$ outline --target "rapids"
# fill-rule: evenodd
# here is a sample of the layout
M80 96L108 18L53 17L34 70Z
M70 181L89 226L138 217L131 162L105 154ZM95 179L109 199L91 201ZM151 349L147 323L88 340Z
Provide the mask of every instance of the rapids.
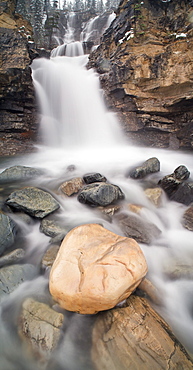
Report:
M50 60L44 59L35 59L32 65L33 77L40 109L40 120L41 142L37 147L37 153L8 159L0 163L1 171L9 166L18 164L46 169L46 174L37 180L30 182L35 185L53 192L60 203L61 207L57 217L64 220L66 225L69 230L76 226L86 223L101 223L106 228L120 235L124 235L115 222L111 222L97 210L81 204L74 198L66 198L57 193L58 186L66 180L90 172L100 172L112 183L119 185L125 195L125 203L143 205L143 217L157 225L162 231L161 236L151 245L140 244L147 260L149 270L148 277L158 289L162 303L158 309L160 313L170 325L175 334L189 352L193 354L193 281L186 278L174 280L167 278L165 271L166 267L171 265L177 260L183 265L193 265L193 233L183 228L180 221L183 213L187 207L182 204L170 201L165 197L160 208L156 207L148 201L143 192L144 184L151 186L152 182L157 183L164 175L172 173L176 167L182 164L186 166L193 177L193 162L191 153L133 146L129 141L125 139L115 115L106 109L101 91L97 74L92 70L86 70L87 56L81 55L71 58L67 56L52 56ZM21 302L24 298L35 294L41 296L48 295L47 288L48 276L37 276L34 280L23 284L1 303L0 353L3 370L35 369L33 361L25 367L24 362L25 355L22 351L16 333L15 323ZM61 363L57 369L80 370L78 356L87 353L90 344L88 339L87 347L83 349L77 348L76 336L80 329L84 333L87 327L85 323L86 317L70 313L68 327L64 341L64 346L58 350L57 355ZM26 226L22 221L17 221L23 228L22 244L27 251L28 262L38 266L47 247L50 239L39 231L39 224ZM125 176L129 169L154 156L158 158L161 164L161 172L147 177L144 181L131 179ZM12 191L13 185L5 191Z

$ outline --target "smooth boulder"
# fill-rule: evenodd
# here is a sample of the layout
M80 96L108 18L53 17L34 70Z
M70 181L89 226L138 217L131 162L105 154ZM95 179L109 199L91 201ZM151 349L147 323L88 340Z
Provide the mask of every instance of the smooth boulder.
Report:
M121 189L117 186L112 184L108 184L104 182L98 182L100 183L95 183L85 186L83 190L79 193L78 198L79 202L85 204L87 204L93 206L106 206L111 204L120 199L124 199L124 195Z
M97 312L109 309L125 299L132 293L139 284L147 272L147 264L142 251L135 240L117 235L97 224L86 224L75 228L68 233L61 246L50 273L49 287L51 295L64 309L84 314L93 314Z
M142 165L137 167L133 169L129 172L129 176L134 179L140 179L145 177L150 174L160 171L160 164L159 160L155 157L152 157L144 162Z
M52 213L60 207L58 202L53 198L51 194L38 188L32 187L27 187L20 190L11 193L6 202L8 205L21 211L23 211L32 216L38 218L43 218L49 214Z

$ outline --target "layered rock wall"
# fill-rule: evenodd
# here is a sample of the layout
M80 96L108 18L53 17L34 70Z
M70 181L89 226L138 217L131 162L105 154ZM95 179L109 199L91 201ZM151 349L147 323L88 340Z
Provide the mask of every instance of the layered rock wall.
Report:
M0 155L10 155L31 150L33 141L35 137L37 129L37 123L35 103L35 97L31 74L31 70L29 66L31 62L28 50L28 45L26 36L26 32L29 34L32 30L29 24L18 15L14 15L14 1L0 2L0 27L1 47L0 70L0 77L1 81L0 90Z
M125 131L134 143L150 146L192 149L193 145L193 2L187 0L164 2L160 0L129 1L123 0L118 9L116 18L104 35L97 50L91 54L88 67L94 67L100 74L101 83L104 90L108 107L117 113Z

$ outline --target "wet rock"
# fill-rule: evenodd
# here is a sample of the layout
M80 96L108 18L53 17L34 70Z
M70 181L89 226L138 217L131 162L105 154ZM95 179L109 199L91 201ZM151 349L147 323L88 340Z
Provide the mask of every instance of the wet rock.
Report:
M189 183L184 183L180 184L175 192L171 195L170 199L177 202L187 205L191 204L193 201L193 182Z
M193 205L192 205L184 212L183 216L182 223L184 227L191 231L193 231Z
M36 218L43 218L51 213L52 213L60 207L57 201L47 192L37 188L33 187L27 187L25 188L11 193L6 202L8 205L21 211L21 210Z
M101 182L103 183L95 183L85 186L83 190L79 193L78 198L79 202L93 206L106 206L120 199L124 199L124 194L118 186Z
M59 342L61 334L61 330L64 320L63 314L57 312L50 308L47 304L36 301L31 298L27 298L23 303L22 307L22 311L19 318L19 325L18 329L19 333L24 345L28 348L38 360L41 360L41 365L46 364L50 357L53 351L57 346Z
M147 160L140 166L135 168L129 172L129 176L134 179L139 179L143 178L148 175L156 172L160 171L160 163L158 159L154 157Z
M2 255L5 250L13 245L15 238L16 229L16 225L14 221L8 216L3 213L0 213L0 255Z
M3 183L17 181L24 181L33 178L41 176L43 173L43 171L42 170L30 167L20 166L13 166L9 168L8 168L1 173L0 176L0 183Z
M162 189L166 192L167 196L172 200L178 202L188 205L192 202L193 202L193 183L191 182L183 182L189 178L190 173L186 167L182 165L177 168L176 168L172 174L168 175L167 175L162 179L158 183Z
M159 188L149 188L145 190L145 194L150 201L157 207L159 207L161 204L163 196L163 190Z
M175 178L174 174L173 174L165 176L163 179L161 179L158 183L164 191L165 191L169 198L171 198L172 194L175 193L175 192L180 184L181 184L181 181Z
M187 168L186 166L182 165L181 165L174 170L174 174L175 178L182 181L188 179L190 175L190 173Z
M143 254L139 246L134 240L117 235L96 224L89 224L77 227L69 232L65 238L61 246L56 259L52 267L50 275L49 288L52 296L62 307L68 310L86 314L93 314L99 311L110 309L129 296L132 292L139 284L147 271L147 265Z
M126 237L133 238L138 242L140 243L151 244L151 242L159 236L160 236L161 232L157 226L152 223L146 221L136 214L137 215L126 213L121 213L115 216L115 217L121 229Z
M37 271L36 267L30 264L16 264L10 266L2 267L0 270L0 300L8 294L9 294L15 290L19 285L28 280L32 279L36 276L37 272Z
M61 222L56 221L47 219L43 219L41 222L40 227L40 231L44 233L46 235L52 237L56 237L57 235L64 234L64 236L67 232L67 230L66 228L61 226Z
M19 262L24 259L25 255L25 251L23 249L19 248L18 248L0 258L0 267L11 264L15 263L15 264Z
M99 173L91 173L84 175L83 178L86 184L89 184L97 182L106 182L107 180L104 176Z
M60 247L61 246L55 245L51 245L46 252L43 257L41 263L41 265L44 270L46 269L50 269L52 266L55 260Z
M193 262L188 264L189 263L184 263L180 261L176 260L168 260L164 265L163 271L167 278L171 279L172 280L185 279L192 280L193 278Z
M100 207L98 208L102 211L101 212L105 214L105 215L112 216L117 212L119 211L121 207L118 205L111 205L109 206L104 207Z
M92 358L94 365L97 370L126 370L131 369L136 370L138 369L149 370L150 368L159 370L167 368L169 363L170 368L176 368L184 370L193 368L193 363L184 349L174 336L169 326L164 321L151 307L145 299L131 295L127 301L128 306L101 313L98 317L93 330L93 337Z
M79 190L81 190L84 184L82 178L78 177L79 178L74 178L63 183L60 187L60 189L65 195L70 196L79 192Z
M135 204L128 204L128 207L129 211L134 212L132 213L140 214L143 207L139 205Z

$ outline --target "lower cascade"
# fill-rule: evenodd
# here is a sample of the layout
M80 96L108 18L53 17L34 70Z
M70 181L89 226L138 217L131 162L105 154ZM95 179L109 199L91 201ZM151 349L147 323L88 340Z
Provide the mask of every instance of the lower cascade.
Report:
M79 42L60 46L53 51L50 59L35 59L31 67L39 108L41 142L37 146L37 153L1 161L0 181L2 210L0 214L1 225L0 270L0 313L1 317L0 338L0 351L2 370L40 369L53 370L83 370L106 369L125 370L133 366L130 351L139 368L147 369L151 368L162 369L169 365L173 368L191 369L193 352L193 212L193 165L191 153L133 146L125 139L116 115L106 109L97 74L92 70L85 69L88 59ZM173 340L173 332L177 339Z

